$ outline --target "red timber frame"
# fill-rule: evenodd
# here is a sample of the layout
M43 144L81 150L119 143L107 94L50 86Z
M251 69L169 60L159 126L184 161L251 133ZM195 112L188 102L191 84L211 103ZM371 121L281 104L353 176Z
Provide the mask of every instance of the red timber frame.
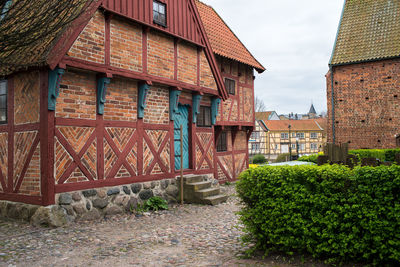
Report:
M47 122L50 126L47 132L49 141L47 147L49 152L47 156L50 165L47 184L49 199L54 201L54 194L64 192L107 186L112 186L138 182L158 180L175 177L177 173L174 167L174 141L173 121L166 125L145 124L142 119L132 122L105 121L102 115L96 115L96 120L55 118L54 112L49 111ZM227 95L217 64L195 6L190 0L189 7L199 26L198 31L201 37L202 43L197 43L180 36L168 33L174 37L174 53L175 71L173 80L151 75L147 72L147 36L150 30L163 31L164 30L131 18L107 7L103 7L105 11L105 60L104 64L95 63L70 57L64 56L89 20L90 16L81 18L81 22L74 25L72 35L64 35L56 45L49 62L51 70L57 66L64 68L70 67L79 69L92 71L108 77L123 77L141 81L149 81L170 86L172 88L183 88L204 95L216 96L226 99ZM142 25L142 37L143 47L142 64L143 68L142 72L131 71L111 66L110 61L110 22L112 18L117 16L132 20ZM213 128L205 129L198 129L194 124L190 122L190 141L192 145L190 152L190 169L184 173L207 174L213 173L214 163L205 156L197 163L201 166L205 161L209 168L201 169L196 167L196 147L206 154L208 150L213 149L214 139ZM197 84L193 85L178 81L177 73L178 51L177 46L181 40L193 43L198 47L197 51L198 79ZM95 129L81 149L77 153L57 127L60 126L90 127ZM71 157L73 161L68 165L56 184L54 174L54 147L55 137ZM218 93L214 90L200 86L200 55L203 50L206 54L218 86ZM129 139L122 151L118 149L106 129L108 127L128 128L134 129L134 133ZM97 162L97 180L93 177L89 170L82 164L82 158L89 148L94 140L96 140ZM104 149L103 139L107 141L118 159L109 174L105 176ZM145 130L158 130L169 131L157 151ZM74 183L65 183L77 166L88 180ZM143 155L143 143L145 141L154 158L150 166L145 170ZM126 157L136 144L137 174L127 163ZM170 163L167 167L160 157L160 153L167 145L169 141ZM207 144L202 143L196 132L207 132L212 136ZM121 166L125 167L131 177L118 178L114 177ZM157 163L163 173L152 174L152 170ZM93 14L99 6L91 6L89 13ZM191 100L185 103L191 105ZM182 98L180 102L186 102Z
M4 200L20 202L39 205L49 205L54 203L54 181L51 175L53 172L53 165L50 163L54 161L51 144L52 134L54 127L52 116L47 110L48 78L48 74L47 70L39 69L40 105L40 118L39 122L19 125L15 125L14 114L15 110L14 103L14 85L16 73L8 77L8 96L7 125L0 125L0 133L8 133L8 167L7 180L6 182L0 170L0 179L3 189L3 193L0 193L0 200ZM40 196L33 196L20 194L19 191L24 179L30 163L36 149L39 145L40 144ZM27 155L25 162L22 162L22 170L18 180L14 181L14 165L15 143L14 137L15 133L29 132L30 131L37 131L37 134L32 143Z
M232 120L233 101L231 103L227 120L224 119L223 115L221 116L221 120L217 121L215 136L215 140L217 140L219 135L222 130L228 130L231 132L232 150L224 152L215 152L215 163L214 176L218 178L218 169L219 167L229 182L237 179L235 172L245 170L249 163L248 141L255 126L254 93L254 82L246 76L244 84L241 80L239 75L244 75L244 64L230 59L226 59L223 57L219 57L219 65L223 79L227 78L235 81L236 86L235 95L229 94L229 99L238 101L237 102L237 120ZM244 110L241 110L239 90L240 87L244 88L251 89L253 93L252 102L252 121L248 122L239 119L241 113L244 119ZM235 142L238 131L246 131L246 150L235 150ZM221 157L227 157L232 156L232 167L231 174L226 169L221 161ZM240 166L238 166L234 156L246 153L246 158ZM237 64L237 68L238 76L233 75L233 64ZM224 115L224 105L221 103L219 113ZM224 182L226 180L220 180L220 183ZM227 69L223 68L228 65Z

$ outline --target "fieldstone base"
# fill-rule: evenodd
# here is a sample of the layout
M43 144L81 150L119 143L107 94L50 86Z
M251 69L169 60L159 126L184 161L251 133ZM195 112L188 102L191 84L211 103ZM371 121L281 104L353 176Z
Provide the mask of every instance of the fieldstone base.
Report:
M176 179L166 179L166 180L138 183L128 185L91 189L66 193L56 194L56 204L47 207L7 201L0 201L0 217L8 218L27 221L37 226L59 227L73 221L82 221L97 220L109 216L125 213L133 213L137 208L137 206L153 196L158 196L168 201L169 204L177 203L179 199L179 191ZM218 186L217 180L213 180L212 175L206 175L205 179L212 182L213 185Z

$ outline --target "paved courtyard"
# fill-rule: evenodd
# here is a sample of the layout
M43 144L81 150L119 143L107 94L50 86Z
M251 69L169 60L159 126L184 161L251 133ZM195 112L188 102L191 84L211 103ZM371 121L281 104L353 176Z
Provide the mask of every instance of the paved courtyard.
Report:
M65 266L191 266L290 266L285 264L275 262L271 259L263 260L249 260L240 258L244 250L239 241L240 230L237 226L238 199L234 195L234 186L224 186L222 190L231 195L227 203L216 206L187 205L183 207L175 206L166 211L138 216L130 215L114 216L98 222L84 222L74 223L62 228L54 229L35 228L25 223L6 221L0 221L0 266Z

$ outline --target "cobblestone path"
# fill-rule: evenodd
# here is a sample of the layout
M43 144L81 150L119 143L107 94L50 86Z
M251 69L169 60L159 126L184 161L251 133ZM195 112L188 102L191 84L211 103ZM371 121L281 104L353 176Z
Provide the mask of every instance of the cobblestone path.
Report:
M167 211L149 214L139 217L131 215L114 216L99 222L84 222L74 223L62 228L54 229L45 229L35 228L25 223L5 221L0 221L0 266L55 266L192 266L288 266L284 264L277 265L270 261L243 260L238 257L244 250L239 241L240 231L237 227L237 217L235 213L239 208L237 204L237 198L233 196L234 186L224 187L225 192L232 195L226 203L216 206L185 205L172 207Z

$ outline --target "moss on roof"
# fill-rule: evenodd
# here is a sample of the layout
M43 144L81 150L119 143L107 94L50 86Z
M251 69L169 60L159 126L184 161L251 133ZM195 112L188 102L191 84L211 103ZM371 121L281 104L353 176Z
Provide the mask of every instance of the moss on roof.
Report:
M337 38L331 60L330 65L336 65L367 61L396 57L400 56L400 0L347 0L345 4L340 25L339 26Z

